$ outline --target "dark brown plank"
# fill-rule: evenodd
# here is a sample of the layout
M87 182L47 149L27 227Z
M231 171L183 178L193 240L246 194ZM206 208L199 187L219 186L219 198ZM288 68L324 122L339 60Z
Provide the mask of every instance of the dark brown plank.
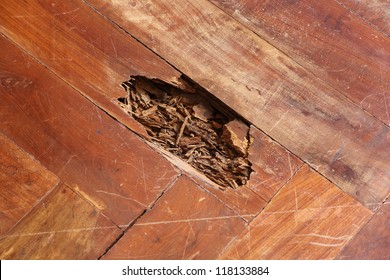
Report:
M372 0L368 1L362 0L337 0L340 4L358 15L368 22L382 31L388 36L390 36L390 0Z
M272 46L241 25L212 4L204 0L187 2L160 1L152 5L142 2L132 6L126 1L109 2L98 0L89 0L93 5L104 14L115 21L148 46L154 50L255 125L327 177L345 191L367 204L382 202L390 192L390 174L388 166L390 161L390 153L385 153L390 147L389 128L379 121L361 110L338 92L317 78ZM388 62L386 53L381 52L373 54L383 59L380 69L385 69Z
M390 260L390 201L388 200L378 210L373 217L363 228L339 254L338 259L355 259L366 260L379 259Z
M372 215L372 212L353 199L331 183L305 165L293 178L274 198L261 214L252 221L247 229L243 231L240 235L221 257L223 259L333 259L347 242L352 238Z
M6 236L0 237L0 259L97 259L105 250L122 232L119 228L103 216L101 212L88 202L65 185L62 184L47 197L13 229Z
M0 47L4 54L0 58L0 94L1 98L0 113L0 129L26 151L32 155L72 188L87 198L109 218L117 224L124 227L144 211L178 175L179 173L171 164L154 151L134 134L95 106L33 59L24 53L8 40L1 36Z
M322 1L310 0L292 1L288 0L266 1L258 1L246 0L242 1L232 0L225 1L217 0L210 0L215 4L260 36L285 53L298 63L357 104L390 126L390 94L388 90L390 86L390 39L380 32L341 6L335 1Z
M244 229L245 224L244 220L194 183L189 177L182 176L158 201L154 207L137 221L109 251L103 259L216 259L223 248L240 232Z
M27 213L49 192L59 183L59 179L37 162L29 155L22 150L12 141L0 132L0 236L4 235L10 229Z

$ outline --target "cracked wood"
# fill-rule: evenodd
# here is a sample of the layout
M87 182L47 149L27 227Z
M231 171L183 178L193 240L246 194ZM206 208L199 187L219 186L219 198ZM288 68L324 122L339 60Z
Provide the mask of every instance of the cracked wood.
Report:
M130 7L128 1L121 0L108 2L99 0L88 0L96 9L113 20L146 45L158 53L196 82L281 144L340 187L366 205L381 202L390 193L390 175L388 168L390 153L386 153L390 147L389 127L360 109L333 88L326 84L283 53L240 24L208 1L159 1L151 5L141 1ZM381 51L374 54L377 59L389 57ZM385 70L389 60L384 59L380 64L381 69ZM377 41L389 40L379 34Z
M216 183L223 189L230 187L234 189L247 185L252 170L250 161L248 159L248 152L250 144L249 133L249 126L239 119L240 117L231 113L230 116L226 115L210 102L210 93L205 97L195 88L191 88L185 91L161 81L148 79L144 77L137 76L122 84L128 93L126 97L118 99L122 108L131 115L144 126L151 140L163 147L168 151L181 158ZM230 108L223 108L226 113ZM218 105L222 107L223 103Z

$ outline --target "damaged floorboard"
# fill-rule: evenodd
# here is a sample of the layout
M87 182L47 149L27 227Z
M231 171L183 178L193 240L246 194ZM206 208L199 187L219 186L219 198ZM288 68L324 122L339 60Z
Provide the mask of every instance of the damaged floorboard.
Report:
M389 127L354 104L330 85L319 79L298 63L232 18L217 7L206 0L185 2L158 1L152 5L142 2L130 7L127 1L108 2L99 0L88 0L98 11L111 19L150 48L159 54L254 125L270 136L345 191L367 206L377 205L387 197L390 191L390 175L388 168L390 153L382 152L390 149ZM388 66L389 44L376 45L374 60L381 68L377 70L385 85L389 77ZM381 42L389 39L381 33L377 35ZM339 12L350 13L340 6ZM356 28L355 32L359 33L363 31ZM379 91L384 94L382 85Z
M390 192L389 113L389 36L383 0L366 2L352 0L318 1L310 0L294 1L280 0L254 4L253 0L237 1L158 1L148 4L144 1L120 1L81 0L59 1L0 1L0 199L0 259L339 259L390 258L388 200Z

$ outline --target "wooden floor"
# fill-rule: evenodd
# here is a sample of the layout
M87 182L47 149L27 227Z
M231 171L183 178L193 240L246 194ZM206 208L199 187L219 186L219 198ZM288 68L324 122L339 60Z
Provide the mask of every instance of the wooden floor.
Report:
M386 0L285 0L265 1L243 0L145 1L111 0L27 1L0 1L0 259L390 259L390 57L390 2ZM120 85L132 75L154 78L181 88L186 88L186 78L191 80L223 102L248 122L253 141L249 155L253 171L248 185L238 189L220 190L209 180L177 159L165 154L147 139L145 128L117 105L117 99L127 94Z

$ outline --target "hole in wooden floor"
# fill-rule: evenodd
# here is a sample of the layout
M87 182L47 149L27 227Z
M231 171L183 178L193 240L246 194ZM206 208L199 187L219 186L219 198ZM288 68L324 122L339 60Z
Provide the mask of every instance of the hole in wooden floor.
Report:
M251 165L248 159L248 151L251 141L249 134L249 126L229 108L221 102L217 102L213 96L202 88L187 81L185 91L172 85L156 79L150 79L140 76L134 76L122 84L128 95L118 99L122 108L136 120L144 126L151 140L173 154L179 157L200 172L216 183L223 189L227 187L236 188L246 185L252 172Z

